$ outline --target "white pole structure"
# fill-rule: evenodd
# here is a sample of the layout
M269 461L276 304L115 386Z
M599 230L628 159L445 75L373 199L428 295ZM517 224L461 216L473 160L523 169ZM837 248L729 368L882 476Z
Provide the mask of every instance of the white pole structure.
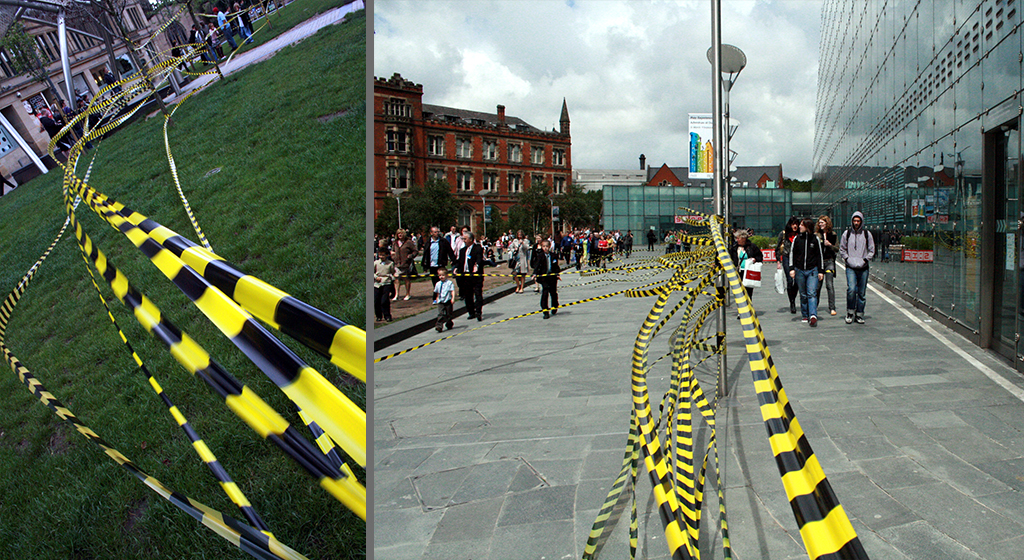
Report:
M721 162L723 149L721 57L721 33L720 0L711 0L712 44L712 78L713 148L715 152L713 175L714 213L727 221L725 213L725 197ZM727 300L726 293L725 275L723 270L716 280L717 294L723 300L717 314L718 331L719 335L718 346L724 345L727 322L725 304ZM727 360L721 351L718 355L718 397L724 397L728 394L727 379ZM717 227L712 222L711 227Z
M61 61L65 83L65 88L67 95L66 101L69 107L74 111L75 105L75 98L67 42L67 31L65 21L65 11L62 7L58 12L57 18L59 47Z
M33 162L43 174L47 174L48 170L41 160L29 146L24 139L4 116L0 113L0 123L6 131L9 137L13 139L28 155Z

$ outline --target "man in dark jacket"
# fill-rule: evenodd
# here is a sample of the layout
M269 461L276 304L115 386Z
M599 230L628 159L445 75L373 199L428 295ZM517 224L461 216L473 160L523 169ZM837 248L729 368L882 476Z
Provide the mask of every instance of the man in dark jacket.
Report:
M652 228L647 231L648 251L654 251L654 245L657 239L657 235L653 228Z
M793 240L789 254L790 276L795 279L800 292L802 320L814 328L817 323L817 287L823 278L821 269L823 261L823 254L821 245L818 238L814 233L814 220L805 219L800 223L798 236Z
M437 269L441 267L446 267L449 263L454 262L455 258L450 245L446 239L440 236L440 232L438 227L435 226L430 229L430 237L426 239L423 245L423 255L421 261L422 268L429 271L433 287L438 281Z
M459 295L465 300L468 317L482 321L482 296L484 265L484 256L482 246L475 242L475 235L468 230L463 233L464 246L460 249L453 272L458 274Z
M552 315L557 314L558 301L557 290L558 274L560 270L557 255L551 251L551 246L549 240L543 240L540 245L540 250L534 252L531 262L536 282L541 286L541 297L540 304L543 311L543 319L547 319Z

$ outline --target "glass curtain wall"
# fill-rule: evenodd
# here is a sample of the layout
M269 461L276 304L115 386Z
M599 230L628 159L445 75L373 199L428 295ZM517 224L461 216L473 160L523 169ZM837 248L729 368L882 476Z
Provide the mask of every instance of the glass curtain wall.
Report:
M603 188L603 208L604 228L611 230L648 231L652 226L661 234L682 228L675 221L675 216L687 216L686 208L709 214L713 212L713 192L711 188L695 187L625 186L607 185ZM735 188L733 192L733 223L738 226L752 228L756 234L773 236L782 230L792 211L792 192L787 189L765 189Z
M1012 316L1018 316L1021 289L1019 211L1016 192L1020 171L1021 37L1021 0L827 0L823 6L814 152L815 210L835 216L838 230L848 226L853 211L861 210L880 244L889 248L872 263L872 275L930 307L930 312L959 324L975 334L992 328L993 348L1000 338L1012 343L1021 329L1015 324L1010 328L998 306L1013 306ZM983 235L982 225L985 212L1001 221L995 230ZM913 262L904 259L900 246L932 252L912 254ZM984 271L983 259L995 260L996 271ZM978 342L987 346L983 333Z

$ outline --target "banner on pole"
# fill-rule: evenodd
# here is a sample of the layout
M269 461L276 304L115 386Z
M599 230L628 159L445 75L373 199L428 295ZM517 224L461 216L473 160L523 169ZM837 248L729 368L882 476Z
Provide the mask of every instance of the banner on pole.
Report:
M689 178L698 179L711 179L714 175L714 149L712 143L714 126L712 114L697 114L689 113Z

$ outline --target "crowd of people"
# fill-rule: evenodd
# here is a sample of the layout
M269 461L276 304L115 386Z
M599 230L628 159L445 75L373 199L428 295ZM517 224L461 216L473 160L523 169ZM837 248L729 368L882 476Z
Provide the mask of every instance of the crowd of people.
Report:
M576 229L568 233L555 232L552 236L535 235L531 238L522 231L506 231L492 239L485 236L477 237L468 226L452 226L442 235L440 228L434 227L418 234L400 229L390 236L374 236L374 310L377 321L392 321L391 303L401 298L406 302L412 298L412 280L421 275L429 276L434 287L435 303L439 305L438 330L452 327L452 310L446 307L456 298L465 300L468 318L482 321L482 275L487 268L508 267L503 272L512 275L516 294L524 293L527 277L535 279L533 291L541 294L542 317L546 319L557 314L558 303L557 286L560 272L568 268L603 267L618 253L628 257L632 254L634 237L631 231L606 231L595 228ZM453 284L455 290L448 290L446 282Z
M631 255L634 239L632 231L605 231L594 228L575 229L571 233L529 237L522 231L502 233L492 240L485 236L477 237L468 226L451 226L446 234L436 225L418 235L401 229L392 236L374 236L374 308L377 321L391 322L390 303L401 297L406 301L412 298L412 280L419 275L430 276L434 304L439 306L435 329L453 328L453 305L456 298L464 300L468 319L483 320L483 275L488 268L505 267L514 280L516 294L524 293L527 277L535 279L534 292L541 293L540 308L544 320L556 315L559 306L557 290L561 272L569 268L601 267L617 253L627 257ZM802 321L816 328L822 288L826 290L828 314L838 315L834 284L837 261L845 263L847 283L846 323L863 324L869 264L875 255L875 235L865 227L863 214L855 211L851 220L852 226L839 234L833 230L833 223L829 215L813 219L791 218L778 236L775 248L778 269L782 271L791 314L797 313L797 295ZM734 231L729 253L741 276L756 263L764 263L763 251L751 241L752 231L741 228ZM664 239L668 252L689 250L688 238L684 231L668 232ZM651 229L646 235L649 250L659 237ZM748 298L753 299L753 287L745 286ZM899 239L887 232L889 243Z

